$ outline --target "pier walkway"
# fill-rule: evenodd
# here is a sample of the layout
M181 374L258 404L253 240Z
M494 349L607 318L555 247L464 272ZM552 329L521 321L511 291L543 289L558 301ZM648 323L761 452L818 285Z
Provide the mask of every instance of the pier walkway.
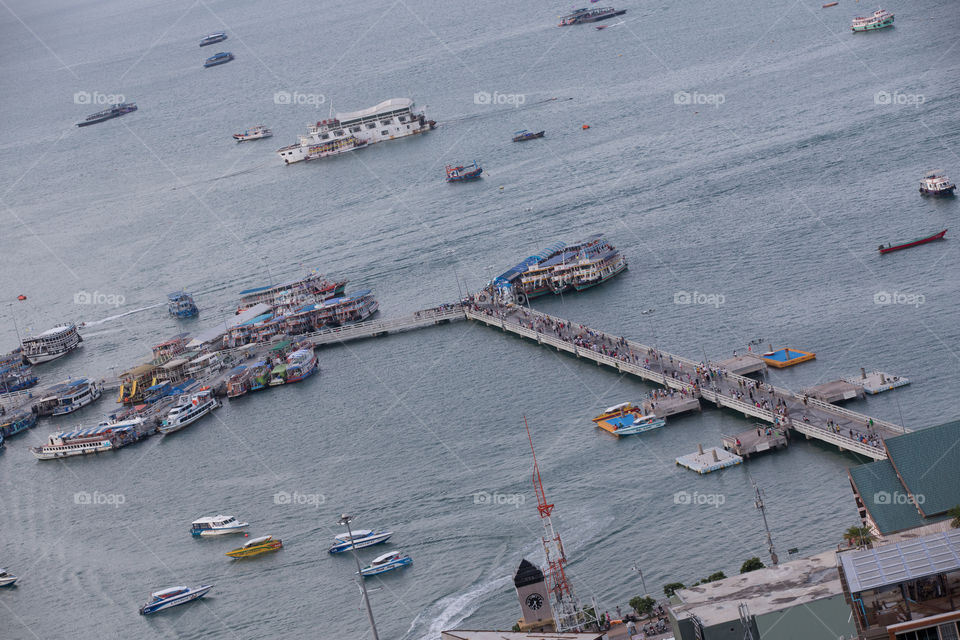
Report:
M465 319L463 308L458 305L444 305L431 309L419 311L407 316L393 319L377 320L369 320L362 322L295 336L296 340L309 340L316 346L378 336L421 328L438 324L448 323L452 321Z
M529 339L616 370L665 387L684 397L699 398L741 413L746 417L790 428L801 434L874 459L886 459L882 439L907 432L901 426L862 414L798 393L726 371L710 362L705 364L655 349L646 345L608 334L527 308L484 306L476 305L463 311L467 318Z

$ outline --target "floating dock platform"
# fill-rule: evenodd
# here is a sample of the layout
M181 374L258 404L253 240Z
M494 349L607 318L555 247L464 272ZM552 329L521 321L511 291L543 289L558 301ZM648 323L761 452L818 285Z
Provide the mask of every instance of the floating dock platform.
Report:
M804 395L830 403L865 397L864 388L861 386L842 379L814 386L803 390Z
M844 381L862 388L864 392L873 395L908 385L910 382L908 378L901 376L893 376L885 372L875 371L868 374L861 368L861 375L857 377L844 378Z
M733 435L722 435L723 449L747 459L755 454L787 447L789 442L786 432L782 429L764 424L755 424L752 429Z
M721 448L713 447L706 449L698 444L698 452L676 458L676 464L701 474L709 473L721 469L741 464L744 461L742 457Z
M778 350L765 353L760 356L764 363L775 368L783 368L809 361L815 359L815 353L803 351L798 349L783 348Z

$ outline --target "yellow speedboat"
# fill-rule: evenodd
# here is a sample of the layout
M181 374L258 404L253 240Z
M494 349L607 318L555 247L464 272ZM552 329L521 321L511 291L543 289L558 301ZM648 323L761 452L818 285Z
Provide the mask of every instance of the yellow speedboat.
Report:
M282 541L268 535L250 540L241 547L227 552L226 555L235 558L241 558L250 557L282 548Z
M606 409L598 416L591 420L597 423L616 417L623 417L628 414L629 414L639 410L629 402L625 402Z

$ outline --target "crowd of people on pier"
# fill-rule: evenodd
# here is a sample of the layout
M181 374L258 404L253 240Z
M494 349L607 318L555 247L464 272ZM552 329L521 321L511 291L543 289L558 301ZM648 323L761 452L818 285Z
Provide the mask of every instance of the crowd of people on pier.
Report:
M669 354L662 354L656 349L635 344L622 337L611 336L582 325L570 323L535 311L529 308L471 302L467 305L472 310L569 343L580 349L586 349L663 375L684 385L676 391L683 396L700 397L701 391L711 390L773 414L773 423L777 426L790 426L792 418L791 412L802 411L808 401L807 397L790 405L788 401L778 395L778 391L773 385L732 374L727 369L703 363L686 362ZM804 411L802 417L804 423L834 433L847 436L851 439L866 445L879 448L883 448L882 435L873 430L872 419L863 424L853 423L842 427L832 419L824 420L824 415L813 413L813 419Z

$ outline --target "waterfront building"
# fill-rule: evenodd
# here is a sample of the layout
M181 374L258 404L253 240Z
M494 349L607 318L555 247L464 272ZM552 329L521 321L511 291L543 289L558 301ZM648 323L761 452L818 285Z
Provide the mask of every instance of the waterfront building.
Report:
M955 446L960 439L960 421L954 421L883 440L883 445L888 458L849 469L848 473L861 520L880 539L895 533L938 523L942 524L951 518L946 512L960 503L960 447Z

